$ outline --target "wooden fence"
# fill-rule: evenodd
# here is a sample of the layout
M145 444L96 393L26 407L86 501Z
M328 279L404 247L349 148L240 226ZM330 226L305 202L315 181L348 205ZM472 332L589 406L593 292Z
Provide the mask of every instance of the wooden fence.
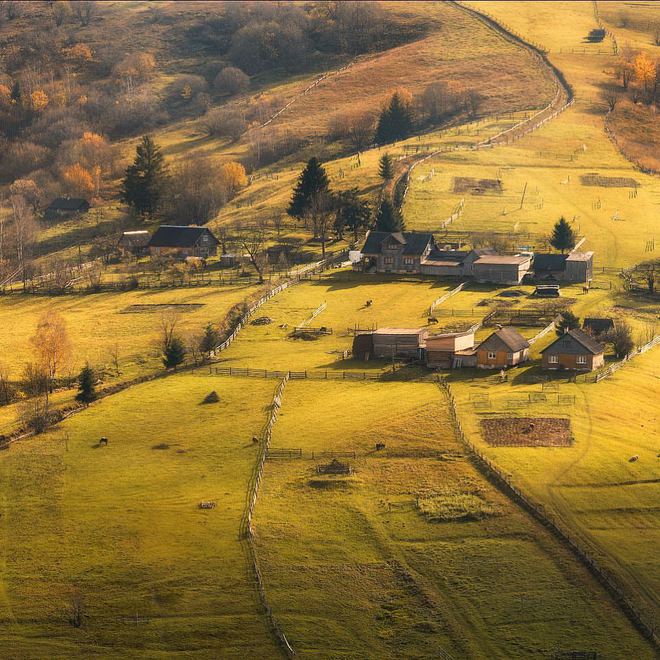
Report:
M463 430L457 412L455 399L446 380L439 380L439 386L448 400L451 421L458 439L472 457L476 465L483 474L497 485L503 492L533 515L536 519L566 545L583 564L599 581L614 599L638 630L657 647L659 640L650 618L633 603L612 575L601 566L596 561L581 545L578 538L540 504L535 502L512 483L511 477L507 475L493 462L480 451Z
M275 391L266 423L261 433L259 448L259 456L249 486L247 504L241 524L241 536L246 541L256 585L260 600L272 631L288 658L295 657L295 652L275 616L267 598L262 575L254 542L253 516L263 475L264 466L269 450L272 434L272 430L277 419L288 377L284 376L281 380Z
M604 379L608 378L629 361L635 357L648 351L660 343L660 335L656 335L651 341L628 354L621 360L613 364L604 371L599 373L595 377L595 382L597 383Z
M281 370L274 370L258 368L242 367L221 367L210 365L208 375L249 377L260 378L285 378L293 380L352 380L356 381L375 380L381 380L386 372L368 373L363 371L359 372L319 370L305 370L301 371Z
M429 310L429 315L433 315L436 308L441 304L454 295L458 293L467 285L466 280L456 287L438 298L430 305Z

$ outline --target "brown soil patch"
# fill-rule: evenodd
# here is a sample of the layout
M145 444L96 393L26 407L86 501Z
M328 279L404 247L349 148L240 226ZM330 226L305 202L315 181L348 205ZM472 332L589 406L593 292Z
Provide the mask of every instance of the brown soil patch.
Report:
M160 313L169 311L182 312L190 312L198 310L205 306L204 304L196 303L174 303L170 304L134 304L127 307L119 313Z
M580 177L582 185L587 186L612 187L625 187L636 188L640 185L635 179L628 177L612 177L602 176L596 173L579 176Z
M503 190L501 181L497 179L481 179L469 177L454 177L453 193L466 193L474 195L494 194L501 194Z
M561 418L542 418L516 417L514 418L505 418L485 419L481 420L482 435L487 443L492 446L513 446L524 447L528 446L543 447L553 446L560 447L571 446L573 441L570 429L570 420Z

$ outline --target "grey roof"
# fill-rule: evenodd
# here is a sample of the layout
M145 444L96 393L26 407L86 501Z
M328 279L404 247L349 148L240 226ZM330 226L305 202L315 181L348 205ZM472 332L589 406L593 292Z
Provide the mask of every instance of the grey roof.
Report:
M382 254L382 244L386 239L391 237L404 245L403 254L421 256L429 243L434 244L434 239L432 233L422 232L387 232L371 230L368 234L361 252L364 254Z
M562 254L542 253L536 253L534 256L533 267L535 272L550 271L564 271L566 267L566 262L567 256Z
M579 329L571 329L540 352L552 355L567 354L584 354L585 350L590 353L596 355L604 352L604 347L585 332Z
M189 226L161 225L156 231L149 242L149 246L154 247L186 248L195 246L203 234L208 233L216 244L220 243L217 239L207 227Z
M512 352L518 352L527 348L530 346L527 340L512 327L505 327L496 331L480 344L478 348L488 350L500 350L505 349Z
M129 247L146 247L149 243L151 236L148 230L137 230L133 231L127 231L123 232L120 241L121 244Z
M79 211L88 209L90 205L86 199L80 198L61 197L53 200L47 208L46 211Z
M515 255L499 255L495 254L493 255L486 255L480 256L474 263L475 266L487 265L506 266L518 266L527 262L531 259L527 256Z
M583 329L589 330L595 334L599 334L603 332L606 332L614 327L614 319L608 318L586 317L583 321Z
M430 261L462 263L469 254L467 251L449 250L441 250L435 247L430 252L427 258Z
M580 252L571 252L567 257L567 261L583 261L587 262L593 260L594 251L584 253Z

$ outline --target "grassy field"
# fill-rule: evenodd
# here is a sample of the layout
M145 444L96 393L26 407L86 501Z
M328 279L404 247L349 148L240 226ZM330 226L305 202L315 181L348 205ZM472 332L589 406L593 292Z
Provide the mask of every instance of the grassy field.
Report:
M0 298L0 325L13 331L0 333L0 362L9 369L11 376L18 379L24 364L32 359L32 348L29 342L41 314L51 309L60 313L67 323L74 356L67 368L75 374L86 361L96 366L111 365L110 351L117 347L123 378L129 378L162 366L157 355L157 344L163 314L178 313L181 334L201 332L207 322L220 323L231 306L248 297L257 290L257 286L231 286L188 289L176 288L159 291L151 290L51 297L15 294ZM132 305L147 305L138 312L129 312ZM181 305L177 309L149 306Z
M303 459L268 461L255 519L257 539L267 593L290 641L302 657L440 657L443 651L454 657L488 658L543 657L560 650L594 650L606 657L653 657L650 651L590 577L561 546L517 509L476 472L456 442L447 417L446 401L435 384L385 384L303 383L292 381L284 392L284 405L274 431L273 448L302 448ZM355 452L356 458L345 458L355 471L349 477L317 476L315 466L329 462L317 452ZM382 452L373 452L375 441L387 444Z
M660 589L660 577L654 551L656 539L654 519L657 515L657 483L660 476L657 458L657 435L660 412L657 394L657 348L631 362L609 379L597 384L560 382L558 391L546 394L549 401L507 411L507 401L525 396L530 392L542 393L541 387L522 374L501 385L459 380L454 386L462 419L472 439L531 495L564 520L579 536L598 560L623 580L630 593L635 593L648 615L655 617ZM569 448L488 447L481 438L479 419L494 416L566 416L570 418L574 444ZM475 410L470 399L478 394L489 394L490 410L484 414ZM556 394L575 396L575 405L556 406Z
M262 427L273 390L273 381L247 382L189 375L134 387L75 416L50 433L13 446L0 457L1 526L0 595L0 644L4 658L70 657L157 658L192 654L196 657L277 657L277 652L260 610L238 533L249 478L258 452L250 439ZM73 628L67 621L73 597L83 598L85 616L83 628ZM201 407L200 402L211 389L218 392L222 402ZM216 501L217 508L207 511L198 510L200 500ZM101 436L109 437L109 446L99 448L96 443Z
M526 233L548 235L554 222L561 214L573 221L580 234L588 237L584 248L595 250L597 265L624 266L648 258L646 243L653 238L652 218L657 211L660 186L658 179L635 170L608 139L603 129L604 106L597 96L608 77L604 69L613 65L615 56L597 52L601 44L582 45L582 40L594 25L592 2L548 2L538 6L523 2L500 3L474 2L473 7L484 9L528 38L541 43L550 50L550 59L563 72L575 91L576 103L561 115L538 130L512 144L486 150L444 154L430 160L416 169L404 212L409 225L421 229L438 227L438 218L445 218L462 197L466 197L464 216L451 227L464 230L497 231L514 235L519 232L518 245L526 245ZM502 194L476 196L453 193L453 183L456 176L501 179L504 189ZM582 186L580 176L596 172L605 177L633 178L638 184L636 196L628 187ZM580 52L570 53L579 46Z

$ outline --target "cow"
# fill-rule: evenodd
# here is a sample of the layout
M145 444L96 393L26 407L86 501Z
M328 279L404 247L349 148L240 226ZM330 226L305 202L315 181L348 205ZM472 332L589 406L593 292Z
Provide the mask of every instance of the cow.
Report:
M99 446L107 446L108 444L108 438L106 437L101 437L99 441Z
M378 451L382 450L386 447L385 443L376 443L375 446L376 451Z
M428 316L427 323L430 324L437 324L438 322L438 321L437 317L431 316L429 318Z

